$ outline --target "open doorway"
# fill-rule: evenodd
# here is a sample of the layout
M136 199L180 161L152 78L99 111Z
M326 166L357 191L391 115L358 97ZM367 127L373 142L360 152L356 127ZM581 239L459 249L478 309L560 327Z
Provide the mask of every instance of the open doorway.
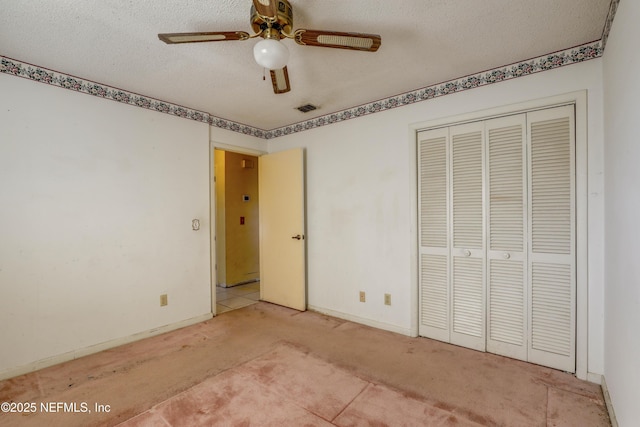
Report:
M258 175L258 160L256 156L217 149L214 151L215 215L215 229L216 303L216 315L256 303L260 298L259 222Z

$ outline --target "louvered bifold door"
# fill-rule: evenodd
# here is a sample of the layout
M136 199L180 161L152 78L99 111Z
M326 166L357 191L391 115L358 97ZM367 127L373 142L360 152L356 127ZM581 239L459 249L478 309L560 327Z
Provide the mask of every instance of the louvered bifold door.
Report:
M484 269L485 261L483 201L483 122L467 124L450 127L451 150L450 159L451 179L451 235L452 241L451 258L451 343L482 351L486 349L485 336L485 290Z
M419 287L420 307L419 335L448 342L450 338L450 290L449 286L448 187L448 128L424 131L418 134L418 180L420 271Z
M526 205L526 170L524 162L526 155L526 114L522 114L485 121L486 169L486 180L487 248L487 351L506 356L527 361L527 312L527 308L526 241L527 212Z
M529 146L529 239L528 270L530 293L529 299L530 313L529 361L570 372L575 372L575 294L576 290L575 239L575 143L574 106L567 106L527 113Z

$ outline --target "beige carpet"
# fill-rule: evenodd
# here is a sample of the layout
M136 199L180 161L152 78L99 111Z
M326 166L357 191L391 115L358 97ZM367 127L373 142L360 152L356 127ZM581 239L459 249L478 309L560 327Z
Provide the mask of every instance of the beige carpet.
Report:
M199 425L332 425L346 426L448 425L531 426L608 426L609 422L600 387L559 371L490 354L478 352L423 338L414 338L388 332L312 312L300 312L261 302L250 306L229 312L206 322L0 382L0 402L87 404L93 412L22 413L0 413L0 426L112 426L130 420L144 426ZM94 411L96 405L108 405L109 411Z
M154 426L323 426L423 426L479 426L477 424L445 410L437 408L422 400L406 396L398 390L360 378L289 344L280 344L273 350L262 356L203 382L182 393L167 400L138 416L119 425L123 427Z

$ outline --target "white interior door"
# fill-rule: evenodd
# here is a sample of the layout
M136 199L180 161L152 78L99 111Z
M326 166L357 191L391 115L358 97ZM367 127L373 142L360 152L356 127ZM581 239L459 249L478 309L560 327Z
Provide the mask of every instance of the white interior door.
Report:
M527 217L526 200L527 186L525 161L526 157L526 114L521 114L485 121L487 170L486 175L487 249L487 351L498 354L527 361L528 311L527 265L526 260L527 249L526 240Z
M451 235L452 239L451 254L451 300L451 343L483 351L486 347L485 332L486 328L485 309L485 237L483 200L484 196L484 137L484 123L476 122L450 127L451 153Z
M448 127L420 132L418 139L419 179L418 183L420 214L419 212L420 287L420 314L419 335L447 342L450 342L450 309L449 240L448 163Z
M575 210L575 118L573 105L532 112L528 113L529 159L529 251L528 267L529 291L529 306L531 322L529 344L529 361L570 372L575 372L576 265Z
M261 300L303 311L306 310L306 270L304 192L304 162L302 149L293 149L259 157L259 185L260 261Z

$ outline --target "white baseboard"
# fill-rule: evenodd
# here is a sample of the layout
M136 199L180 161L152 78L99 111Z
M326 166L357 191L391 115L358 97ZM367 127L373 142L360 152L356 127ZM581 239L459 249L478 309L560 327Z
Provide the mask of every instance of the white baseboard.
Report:
M410 328L406 328L391 324L380 322L373 320L356 316L349 314L320 307L309 305L308 309L319 313L342 319L384 330L412 337Z
M609 392L604 375L601 375L601 385L606 406L609 416L612 427L618 427L618 425L613 406Z
M0 372L0 380L11 378L33 372L51 366L72 360L112 348L175 330L205 321L211 319L213 315L209 313L207 314L184 320L179 322L155 328L125 337L119 338L80 349L43 359L26 365L8 369Z
M602 376L603 375L594 373L588 372L587 373L586 381L601 385L602 383Z

